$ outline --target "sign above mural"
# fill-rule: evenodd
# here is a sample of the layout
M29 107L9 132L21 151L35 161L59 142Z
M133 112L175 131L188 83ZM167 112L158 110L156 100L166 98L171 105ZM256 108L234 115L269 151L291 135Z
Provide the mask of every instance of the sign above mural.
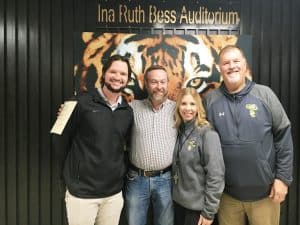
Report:
M240 24L240 1L232 1L208 0L204 1L168 0L133 0L111 1L97 0L96 23L98 27L171 27L176 26L204 28L231 29L238 29Z

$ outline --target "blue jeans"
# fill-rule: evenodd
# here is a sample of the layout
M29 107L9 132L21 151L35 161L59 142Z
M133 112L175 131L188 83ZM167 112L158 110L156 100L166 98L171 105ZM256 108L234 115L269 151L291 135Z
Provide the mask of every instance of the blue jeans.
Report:
M146 225L147 221L147 214L150 202L152 200L153 210L153 225L174 225L174 216L172 196L171 185L172 185L171 172L167 172L158 176L150 177L139 176L136 171L129 170L127 177L127 183L125 191L125 202L127 218L129 225Z

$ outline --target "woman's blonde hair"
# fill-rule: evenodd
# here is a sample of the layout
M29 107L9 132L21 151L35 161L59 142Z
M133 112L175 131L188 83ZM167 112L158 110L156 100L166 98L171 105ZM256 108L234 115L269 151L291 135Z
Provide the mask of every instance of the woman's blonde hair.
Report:
M181 123L183 123L183 120L179 112L179 108L182 102L183 97L187 95L191 95L195 101L197 109L197 112L195 120L195 125L200 126L209 125L209 123L206 118L206 114L203 106L201 98L199 94L196 90L195 88L185 88L181 89L177 97L176 106L174 117L175 123L175 127L178 129Z

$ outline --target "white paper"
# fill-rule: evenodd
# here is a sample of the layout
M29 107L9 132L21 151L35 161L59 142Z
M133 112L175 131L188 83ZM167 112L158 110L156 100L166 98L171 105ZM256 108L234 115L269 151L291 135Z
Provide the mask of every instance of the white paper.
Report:
M65 100L64 105L61 109L61 111L58 116L50 132L56 134L61 135L72 113L77 103L77 101L66 101Z

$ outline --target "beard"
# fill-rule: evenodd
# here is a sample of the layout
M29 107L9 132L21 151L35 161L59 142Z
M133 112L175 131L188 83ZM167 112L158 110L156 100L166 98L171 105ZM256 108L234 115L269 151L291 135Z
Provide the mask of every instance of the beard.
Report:
M106 86L108 90L112 92L113 93L119 93L123 91L126 87L126 85L124 85L117 89L112 87L112 85L110 83L106 82L104 82L104 86Z
M162 92L164 93L158 93L160 94L153 92L149 94L151 99L158 102L164 102L167 97L167 93L168 95L167 91Z

